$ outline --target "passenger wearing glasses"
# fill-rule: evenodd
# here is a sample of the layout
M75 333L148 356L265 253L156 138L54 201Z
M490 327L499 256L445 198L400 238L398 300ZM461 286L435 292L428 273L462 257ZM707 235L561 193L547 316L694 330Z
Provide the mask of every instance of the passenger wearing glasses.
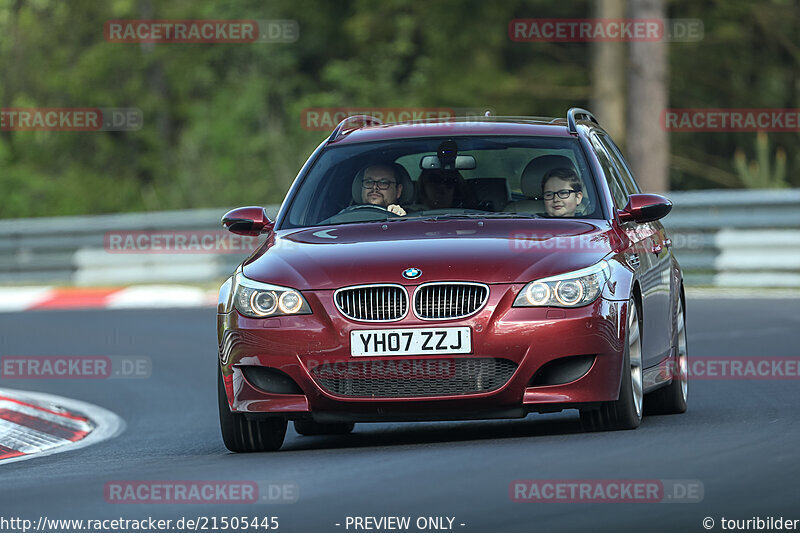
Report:
M363 204L369 204L384 208L393 213L402 216L406 215L406 211L398 204L403 192L403 184L398 182L398 172L394 164L386 165L381 164L368 167L356 178L361 184L361 200Z
M461 208L472 208L474 203L463 178L457 170L426 169L421 172L419 180L419 203L426 209Z
M545 175L542 188L542 195L547 215L551 217L573 217L583 198L583 189L582 184L574 170L566 168L554 168Z

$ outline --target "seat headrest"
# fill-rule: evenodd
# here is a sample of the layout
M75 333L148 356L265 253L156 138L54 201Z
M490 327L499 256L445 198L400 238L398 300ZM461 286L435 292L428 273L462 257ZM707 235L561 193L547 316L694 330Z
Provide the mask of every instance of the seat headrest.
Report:
M374 166L385 166L393 169L396 180L398 184L402 185L402 191L397 203L403 205L411 203L414 197L414 185L408 173L404 167L397 163L393 162L391 163L378 163L369 165L361 169L356 175L352 183L352 200L357 204L362 204L362 182L364 173L367 168Z
M525 199L509 203L504 209L504 212L513 212L537 214L544 213L545 209L543 200Z
M506 178L476 178L467 182L472 188L475 196L480 204L492 211L500 211L511 201L511 193Z
M526 166L522 174L520 187L524 195L528 198L532 198L540 196L542 191L542 181L546 173L555 168L568 168L576 170L572 160L565 156L557 155L545 155L532 159Z

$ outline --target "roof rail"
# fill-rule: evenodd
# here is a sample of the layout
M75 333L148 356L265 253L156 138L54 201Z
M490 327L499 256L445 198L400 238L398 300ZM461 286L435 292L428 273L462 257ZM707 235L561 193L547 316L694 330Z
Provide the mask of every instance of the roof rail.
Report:
M362 127L382 125L382 121L370 115L353 115L347 117L338 124L331 134L327 142L330 143L335 141L353 131Z
M568 129L570 133L577 133L576 122L577 117L583 116L590 120L599 126L599 122L597 120L591 112L585 109L575 107L568 110L567 115Z

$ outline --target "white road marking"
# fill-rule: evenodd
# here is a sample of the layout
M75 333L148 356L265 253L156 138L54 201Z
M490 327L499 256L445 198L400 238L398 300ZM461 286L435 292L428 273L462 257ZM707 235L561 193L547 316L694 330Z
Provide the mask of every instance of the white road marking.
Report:
M72 441L46 433L2 419L0 419L0 442L7 447L28 454L32 454L36 453L67 444Z
M0 395L35 404L60 406L71 411L80 413L90 419L94 425L94 429L84 438L78 441L71 442L27 455L0 460L0 465L8 463L31 459L83 448L115 437L121 434L125 428L125 421L114 413L98 406L82 401L50 394L0 388Z
M5 312L24 311L49 298L52 292L50 287L37 287L0 287L0 312Z
M143 286L133 286L116 292L109 297L106 307L111 309L132 308L184 307L200 307L209 305L208 291L199 288L180 286L170 286L147 285ZM217 296L216 291L213 296L213 301L216 302Z
M0 409L7 409L15 411L44 420L55 423L68 428L80 431L90 431L94 427L82 421L57 415L36 408L6 400L0 400Z
M701 299L800 299L800 290L793 288L780 289L770 288L732 288L692 287L691 286L686 288L687 297Z

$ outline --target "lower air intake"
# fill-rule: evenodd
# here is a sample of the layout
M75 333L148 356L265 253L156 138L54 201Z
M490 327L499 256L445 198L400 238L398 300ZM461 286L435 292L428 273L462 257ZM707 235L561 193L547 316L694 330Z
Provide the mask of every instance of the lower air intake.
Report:
M322 364L314 368L311 372L318 384L329 393L340 396L376 398L433 397L462 395L489 392L500 388L510 379L517 367L517 363L501 358L424 358L426 359L372 360Z

